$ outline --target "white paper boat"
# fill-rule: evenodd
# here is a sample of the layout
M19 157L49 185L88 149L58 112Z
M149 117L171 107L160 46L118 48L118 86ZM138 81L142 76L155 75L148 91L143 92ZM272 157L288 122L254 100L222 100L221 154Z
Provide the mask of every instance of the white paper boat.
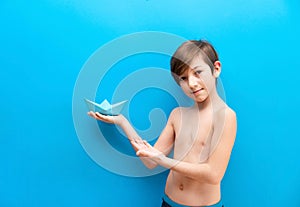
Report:
M88 107L88 110L91 111L98 112L105 115L116 115L120 114L121 110L123 109L124 105L127 101L127 100L120 102L111 105L106 99L100 104L94 102L87 99L84 99Z

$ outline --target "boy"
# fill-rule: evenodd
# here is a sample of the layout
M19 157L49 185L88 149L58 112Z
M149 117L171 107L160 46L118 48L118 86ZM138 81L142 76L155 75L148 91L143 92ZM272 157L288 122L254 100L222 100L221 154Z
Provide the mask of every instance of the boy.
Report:
M227 167L234 142L236 134L236 115L219 96L216 89L216 83L221 71L221 65L216 52L211 44L203 40L197 41L194 40L183 43L176 51L171 60L171 68L172 74L175 80L180 86L185 94L195 101L193 107L179 107L174 109L171 113L164 129L154 146L141 139L125 117L121 115L115 116L106 116L99 113L89 112L88 114L94 118L109 123L113 123L119 125L124 131L131 143L137 154L148 168L153 168L160 165L170 170L166 183L165 192L163 199L162 207L177 206L223 206L221 198L221 193L220 184ZM174 154L173 158L166 157L174 148Z

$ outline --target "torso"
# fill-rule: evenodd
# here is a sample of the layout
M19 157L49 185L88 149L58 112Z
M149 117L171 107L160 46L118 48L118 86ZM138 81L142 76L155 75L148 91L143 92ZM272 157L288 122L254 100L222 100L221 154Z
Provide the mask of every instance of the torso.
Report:
M211 145L212 136L214 128L214 117L212 113L208 112L202 112L196 111L192 108L177 108L176 114L173 121L173 127L175 132L174 153L174 159L192 163L205 163L213 149ZM196 206L203 205L210 205L220 201L220 184L214 185L194 180L171 170L167 179L165 193L173 200L181 204Z

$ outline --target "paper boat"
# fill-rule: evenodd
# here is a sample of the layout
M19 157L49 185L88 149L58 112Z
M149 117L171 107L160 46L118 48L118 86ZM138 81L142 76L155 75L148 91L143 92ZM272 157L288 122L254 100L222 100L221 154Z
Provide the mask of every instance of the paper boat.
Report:
M98 112L105 115L116 115L120 114L121 110L123 109L124 105L127 101L127 100L120 102L117 103L112 105L105 99L101 104L96 103L87 99L84 99L88 107L88 110L91 111Z

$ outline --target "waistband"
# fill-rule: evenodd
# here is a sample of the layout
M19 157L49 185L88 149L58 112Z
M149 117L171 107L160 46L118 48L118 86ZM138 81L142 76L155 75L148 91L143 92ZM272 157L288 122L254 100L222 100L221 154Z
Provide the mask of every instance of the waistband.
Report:
M164 193L163 198L163 200L171 206L174 207L191 207L193 206L188 206L176 203L176 202L172 200ZM221 207L223 206L222 201L222 199L219 199L221 200L217 203L212 205L206 206L197 206L200 207ZM196 207L195 205L194 207Z

